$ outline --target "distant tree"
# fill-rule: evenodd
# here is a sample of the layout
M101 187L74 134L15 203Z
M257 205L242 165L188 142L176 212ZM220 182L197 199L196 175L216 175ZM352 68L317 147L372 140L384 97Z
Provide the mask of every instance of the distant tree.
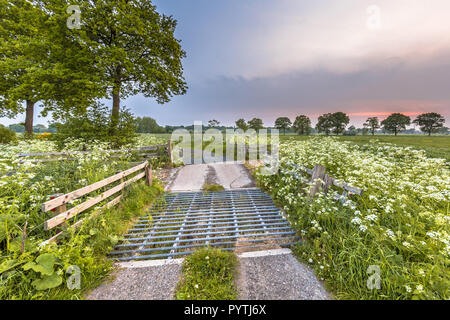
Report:
M327 135L329 135L331 131L331 130L334 126L334 123L332 119L332 114L330 113L328 113L318 117L318 122L316 125L316 129L319 133L323 132Z
M208 122L208 127L212 128L217 127L219 126L220 122L214 119L210 120Z
M398 132L406 129L406 126L411 124L411 118L407 116L400 113L393 113L387 118L381 122L381 124L385 130L392 132L394 132L395 136L397 136Z
M168 133L172 133L174 131L174 127L172 126L166 125L165 128L165 132Z
M346 127L350 121L349 117L344 113L342 112L336 112L331 115L331 121L333 125L333 132L337 135L338 135L344 132Z
M263 125L263 121L261 119L257 118L253 118L252 120L248 121L248 124L249 128L254 129L256 131L257 131L264 128Z
M379 121L377 117L369 117L364 124L364 127L369 128L372 135L376 134L375 133L375 130L380 128L380 126Z
M41 124L36 124L38 125L33 126L33 132L36 133L41 133L48 132L47 127L45 125Z
M344 135L349 136L356 136L358 132L355 126L351 125L353 126L350 126L345 132L344 130Z
M150 117L137 117L136 120L137 129L136 130L137 133L164 133L165 129L157 124L156 120Z
M248 125L244 119L240 119L235 122L237 128L242 129L244 131L248 130Z
M56 133L57 131L58 123L53 122L55 123L50 123L48 126L48 132L52 133Z
M358 130L361 130L361 134L364 136L368 135L369 130L367 130L369 129L365 127Z
M446 127L443 127L439 129L438 133L443 134L449 134L450 132L450 128Z
M307 135L310 133L311 129L311 123L310 118L304 115L299 115L301 116L297 116L294 122L293 127L295 131L296 132L301 135Z
M283 130L283 134L285 134L286 130L286 129L290 128L292 124L291 120L287 117L280 117L276 119L275 124L275 128L280 129L278 130Z
M25 130L24 124L11 124L10 126L9 124L9 129L18 133L23 133Z
M437 132L440 130L439 129L443 128L445 122L445 118L441 115L437 113L431 112L433 113L425 113L418 116L413 122L414 123L420 126L421 131L428 133L429 137L433 132Z

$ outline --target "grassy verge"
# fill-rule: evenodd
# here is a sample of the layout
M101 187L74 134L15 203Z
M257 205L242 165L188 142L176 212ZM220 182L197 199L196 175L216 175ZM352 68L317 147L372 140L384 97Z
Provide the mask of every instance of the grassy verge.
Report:
M148 187L142 182L136 184L126 191L125 200L116 207L106 210L97 216L85 221L78 230L69 229L59 245L51 245L44 247L38 247L10 256L0 263L0 299L82 299L85 293L99 285L112 270L112 262L107 259L107 254L118 241L128 228L133 219L146 213L144 209L163 191L160 185L156 180L152 187ZM78 289L76 283L77 270L79 270L80 280ZM72 284L72 289L68 289L68 284Z
M366 144L361 146L351 143L344 143L338 138L312 138L308 140L288 142L280 148L281 170L278 174L270 176L256 174L255 177L261 187L271 193L276 202L285 210L294 229L302 235L303 245L294 249L298 257L313 268L318 278L325 281L337 299L449 299L449 204L447 195L450 189L450 172L443 161L427 158L423 152L388 145ZM343 191L332 187L326 195L319 193L313 200L307 197L309 176L291 168L287 162L293 162L311 168L317 164L324 165L331 176L362 188L364 192L362 196L350 195L342 202L334 198Z
M213 184L207 185L209 184L205 184L203 187L203 190L206 192L212 192L223 191L225 190L223 186L221 185Z
M218 249L203 248L190 255L184 260L182 270L182 279L177 287L176 294L176 299L181 300L234 300L237 296L237 291L234 284L234 280L236 274L237 258L235 254L231 252L222 251Z

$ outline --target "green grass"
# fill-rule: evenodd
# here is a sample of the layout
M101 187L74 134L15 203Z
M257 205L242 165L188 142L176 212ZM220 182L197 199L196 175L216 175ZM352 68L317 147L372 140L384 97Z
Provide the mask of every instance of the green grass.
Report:
M182 279L177 286L176 295L176 299L181 300L233 300L237 298L237 291L235 287L235 280L237 261L236 255L232 252L222 251L218 249L208 248L203 248L190 255L184 260L182 268Z
M17 263L16 267L0 273L0 299L43 299L47 300L72 299L82 299L86 293L100 284L112 272L112 261L107 259L107 255L113 247L121 239L121 235L125 233L134 219L145 214L144 208L150 205L163 191L158 181L154 180L153 187L148 187L142 182L136 184L126 191L125 198L117 207L106 210L95 217L84 222L78 230L68 229L67 233L58 245L47 246L38 250L26 251L22 254L18 253L14 256L10 255L3 263L10 261ZM38 272L23 269L24 264L34 260L38 255L49 254L56 258L56 263L53 271L62 277L62 284L52 289L38 290L31 283L42 276ZM66 273L67 268L72 265L79 266L81 273L81 284L80 289L69 290L66 285L70 275Z
M223 191L225 190L223 186L221 185L213 184L209 184L211 185L205 185L203 186L203 190L206 192L212 192Z

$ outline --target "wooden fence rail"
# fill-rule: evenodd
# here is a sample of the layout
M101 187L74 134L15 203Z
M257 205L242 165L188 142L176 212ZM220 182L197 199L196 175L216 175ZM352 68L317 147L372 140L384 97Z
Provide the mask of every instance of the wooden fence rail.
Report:
M321 189L326 194L331 186L335 186L340 188L344 190L342 194L339 198L339 201L347 197L349 193L354 194L361 196L363 194L363 190L360 188L351 186L347 183L336 179L330 176L326 172L326 168L317 164L313 169L309 169L298 165L294 163L288 163L292 168L306 173L311 176L310 182L313 183L309 192L308 197L310 198L314 197Z
M27 159L28 161L41 162L62 161L67 160L73 160L77 159L69 156L84 154L91 154L93 151L75 151L73 152L63 152L33 153L20 153L16 156L20 158L31 157L61 157L59 158L30 159ZM167 154L171 158L172 145L172 141L168 139L168 143L164 144L145 146L135 149L113 150L107 150L111 153L116 154L127 152L143 152L138 155L147 158L154 158L159 156L158 152L162 147ZM120 157L120 155L111 155L111 158L115 158ZM22 163L25 160L21 160Z
M44 230L50 230L77 215L123 190L129 185L145 177L147 185L152 185L152 169L148 161L144 162L136 166L90 185L66 194L58 195L54 198L42 204L42 211L47 212L51 210L55 211L55 216L44 222ZM66 204L70 202L119 180L121 183L95 197L90 199L67 210ZM120 202L122 198L122 194L109 201L100 209L91 214L91 216L97 215L102 209L109 208ZM62 231L57 234L43 243L54 242L64 232ZM75 223L72 227L77 227L85 220L83 219ZM134 173L138 173L130 179L126 180L124 179Z

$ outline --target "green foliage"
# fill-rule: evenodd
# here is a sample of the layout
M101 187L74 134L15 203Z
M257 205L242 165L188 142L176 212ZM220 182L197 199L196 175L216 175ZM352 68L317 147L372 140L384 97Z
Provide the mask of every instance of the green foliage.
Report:
M328 113L323 115L318 118L318 122L315 128L320 132L324 132L328 136L332 130L336 135L343 133L350 120L346 114L342 112L336 112L334 113Z
M358 132L355 126L351 126L342 134L345 136L356 136Z
M433 113L425 113L418 116L413 122L414 123L419 125L421 130L421 131L426 132L430 135L434 132L438 132L440 129L444 127L445 119L443 116L437 113L431 112Z
M248 121L248 127L257 131L264 128L262 119L257 118L253 118L252 120Z
M392 132L396 135L397 135L399 131L404 130L406 129L406 125L410 125L411 121L410 117L407 116L399 113L393 113L387 118L381 122L381 124L384 128L386 130Z
M375 133L375 130L380 128L380 126L379 121L377 117L369 117L364 124L364 127L370 129L372 135L376 134Z
M335 297L341 299L449 299L449 279L448 248L449 230L447 221L449 204L445 195L449 189L450 173L443 160L428 159L424 152L388 144L374 143L372 137L320 137L308 139L294 139L281 145L280 152L281 169L278 175L255 175L259 185L269 191L286 212L294 228L302 235L303 243L295 248L296 255L313 268L318 278L322 278L333 292ZM294 162L310 168L317 164L324 165L331 176L364 189L363 196L350 195L342 202L335 198L343 190L332 187L326 196L321 192L313 199L308 199L306 193L310 188L308 176L297 171L299 178L293 178L291 166L286 166L286 162ZM380 289L373 290L366 286L371 274L368 270L370 266L378 266L380 271ZM341 140L358 140L362 138L370 143L356 144Z
M6 144L12 142L16 140L16 133L13 131L0 125L0 144Z
M118 124L120 105L120 99L140 93L147 97L154 97L158 103L167 103L173 95L185 94L187 88L183 75L182 58L186 56L174 34L177 22L172 16L160 15L150 1L113 1L103 0L93 2L89 0L78 0L69 4L78 4L82 9L82 24L80 29L72 29L72 34L77 44L87 51L85 64L91 66L93 76L96 80L92 85L95 92L103 98L113 98L113 107L111 115L113 127ZM56 3L48 6L58 17L67 18L65 11L61 10L61 4ZM60 0L65 5L69 2Z
M286 130L286 129L290 128L292 124L291 120L289 118L285 117L279 117L281 118L277 118L275 122L275 128L280 129L278 130L283 130L284 135Z
M311 123L310 118L304 115L299 115L301 116L297 116L294 122L293 127L298 134L303 135L307 135L310 133L311 129Z
M88 144L95 140L107 142L114 148L120 147L134 142L137 136L135 121L131 113L127 110L122 110L119 115L119 123L114 128L112 121L108 115L107 109L104 105L98 104L89 108L85 115L72 115L67 117L65 123L57 124L57 133L53 138L61 148L69 138L74 139L79 139Z
M234 253L212 248L203 248L186 257L183 263L182 270L182 279L177 287L176 296L177 300L234 300L237 296L237 291L234 285L234 281L236 273L237 257Z
M17 133L23 133L25 130L24 124L12 124L8 126L9 129L16 132Z
M66 21L69 14L65 12L67 5L59 1L45 2L45 4L54 4L63 15L58 15L52 10L51 5L46 9L44 2L20 0L0 0L0 15L2 19L0 25L0 44L2 51L0 58L0 115L12 117L25 111L24 101L26 102L27 110L25 122L28 135L32 134L33 115L35 102L41 101L43 108L41 112L44 117L51 111L54 118L61 117L68 110L84 110L85 106L96 97L91 89L93 82L91 78L93 74L90 70L91 65L84 60L89 56L73 41L72 32L66 25Z
M136 130L137 133L165 133L166 131L164 127L159 126L155 120L156 119L154 119L150 117L137 117L136 120L137 129Z
M223 186L222 185L212 184L208 184L203 186L203 190L207 192L214 192L221 191L225 190Z
M142 182L135 184L125 191L124 200L116 207L105 210L100 214L86 219L79 229L67 228L59 245L48 245L39 249L35 246L23 253L16 252L2 257L0 264L0 299L82 299L84 294L98 285L112 270L112 263L105 257L126 231L132 219L145 214L144 208L163 192L159 182L155 180L153 187L148 187ZM69 279L68 267L74 265L80 267L81 277L80 288L70 290L66 285ZM38 243L49 236L44 234L37 238L31 237L26 241Z
M243 119L238 119L235 124L236 124L236 127L244 131L248 130L248 126L245 120Z

